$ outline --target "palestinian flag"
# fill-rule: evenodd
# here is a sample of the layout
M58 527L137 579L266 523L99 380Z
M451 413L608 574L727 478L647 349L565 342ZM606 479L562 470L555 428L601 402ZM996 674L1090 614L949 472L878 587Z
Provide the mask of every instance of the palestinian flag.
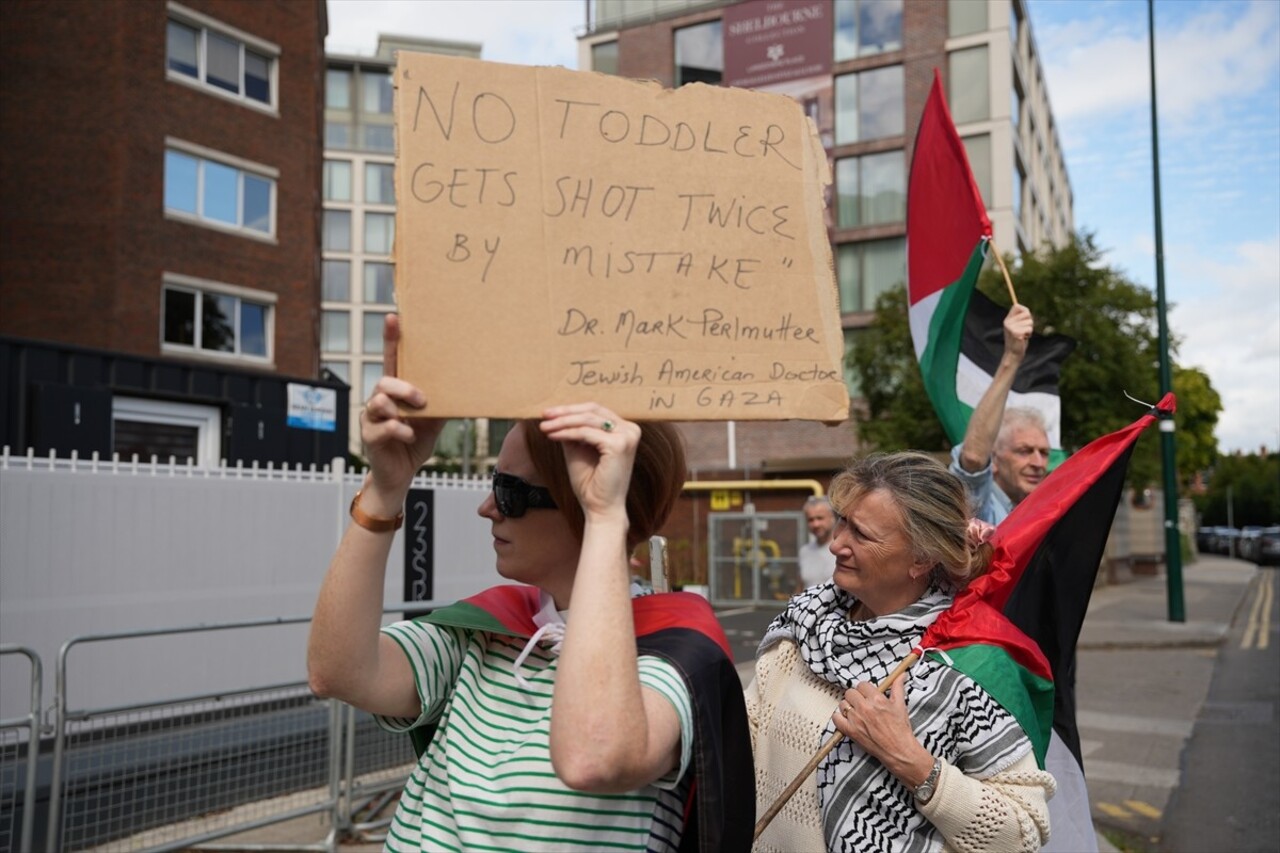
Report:
M638 653L663 658L680 673L693 700L695 737L692 767L695 777L686 811L680 851L746 850L750 847L755 805L754 773L751 761L751 745L741 681L733 664L729 643L708 602L692 593L664 593L634 597L632 603ZM424 622L528 639L539 629L533 618L542 606L538 588L504 584L420 617ZM434 731L430 726L426 732L410 731L418 756L423 755Z
M946 105L937 69L918 130L913 151L907 203L907 254L909 317L912 337L927 393L951 443L961 444L971 413L990 383L1003 351L1003 321L1006 311L975 289L988 251L993 230L962 144ZM1052 448L1060 447L1060 409L1057 388L1061 362L1076 345L1069 337L1033 336L1006 405L1032 407L1044 413Z
M1125 428L1095 440L1065 461L996 528L991 540L995 550L989 571L969 585L921 639L920 649L944 651L956 667L969 674L1020 721L1035 745L1038 760L1059 780L1059 792L1049 803L1054 828L1048 849L1077 850L1096 843L1085 785L1074 698L1076 647L1136 439L1162 413L1173 414L1177 399L1170 393L1152 411ZM1051 706L1044 707L1046 679L1052 690ZM1016 684L1025 687L1029 700L1019 700ZM1022 642L1030 637L1032 650Z

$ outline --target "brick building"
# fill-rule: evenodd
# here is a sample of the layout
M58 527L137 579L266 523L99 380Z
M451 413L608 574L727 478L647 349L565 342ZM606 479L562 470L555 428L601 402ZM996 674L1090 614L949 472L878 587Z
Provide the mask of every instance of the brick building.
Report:
M345 452L347 408L344 384L319 378L320 250L324 50L327 20L324 0L136 0L121 2L19 0L0 7L4 38L0 206L4 224L0 262L0 363L5 414L0 420L0 440L18 450L140 453L200 461L321 462Z

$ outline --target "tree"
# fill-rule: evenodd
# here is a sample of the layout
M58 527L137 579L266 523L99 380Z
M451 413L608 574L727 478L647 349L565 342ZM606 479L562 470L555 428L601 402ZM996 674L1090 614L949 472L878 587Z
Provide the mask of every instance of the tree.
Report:
M1145 410L1124 396L1155 403L1159 394L1155 295L1104 264L1091 234L1081 234L1063 248L1024 257L1009 266L1019 301L1032 308L1038 333L1063 333L1077 340L1077 349L1064 361L1059 387L1062 403L1061 437L1064 448L1073 452L1094 439L1131 423ZM858 336L849 358L865 399L865 409L858 414L858 431L865 442L885 450L913 447L928 450L948 449L947 441L923 387L909 332L905 289L899 287L879 298L873 325ZM1178 450L1183 472L1192 473L1217 453L1212 433L1222 406L1205 373L1196 368L1174 369L1175 393L1182 387L1176 421L1188 451ZM1130 483L1143 486L1160 480L1159 442L1154 429L1137 444L1130 468ZM1011 303L999 269L987 269L978 287L999 305Z
M1196 496L1195 503L1201 515L1201 522L1206 525L1226 525L1228 521L1228 502L1231 508L1230 520L1237 527L1253 525L1272 525L1280 522L1280 453L1265 454L1237 454L1221 457L1213 467L1207 490L1203 495Z
M908 449L939 449L947 446L946 436L926 394L909 331L907 294L903 286L884 292L877 301L875 320L872 325L858 333L848 359L859 381L865 409L855 408L859 434L863 442L885 451Z

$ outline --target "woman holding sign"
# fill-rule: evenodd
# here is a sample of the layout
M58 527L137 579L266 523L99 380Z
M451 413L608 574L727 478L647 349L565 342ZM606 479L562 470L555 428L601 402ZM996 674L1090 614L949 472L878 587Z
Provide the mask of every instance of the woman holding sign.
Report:
M401 417L399 409L429 411L421 390L394 376L399 322L391 315L385 328L385 375L367 402L360 424L372 471L351 505L352 519L321 588L309 642L308 663L311 689L372 712L385 729L414 732L421 759L408 780L386 842L386 850L744 850L749 847L754 801L745 708L723 634L704 600L686 593L632 595L628 554L663 524L683 486L684 458L678 434L667 424L634 424L595 404L559 406L514 426L501 447L491 491L477 511L491 523L498 573L513 582L413 621L381 627L385 563L411 480L432 453L442 420Z
M747 699L755 756L760 812L765 814L824 742L843 736L760 835L755 849L763 851L1036 851L1049 838L1047 800L1055 790L1054 778L1040 768L1031 736L1045 733L1044 718L1025 716L1035 705L1013 661L981 649L986 672L974 676L959 654L923 657L885 691L876 689L917 646L928 627L950 608L955 593L984 570L991 555L987 527L970 521L966 487L940 463L923 453L877 454L858 461L834 479L829 494L838 519L830 547L837 560L833 579L796 595L766 631Z

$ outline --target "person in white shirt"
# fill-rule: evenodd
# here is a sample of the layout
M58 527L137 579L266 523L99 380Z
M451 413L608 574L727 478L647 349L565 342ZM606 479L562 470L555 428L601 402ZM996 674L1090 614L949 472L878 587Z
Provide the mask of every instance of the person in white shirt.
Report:
M837 559L830 549L831 539L835 524L835 514L829 499L824 496L813 495L806 500L803 509L811 539L799 549L799 591L831 580Z

